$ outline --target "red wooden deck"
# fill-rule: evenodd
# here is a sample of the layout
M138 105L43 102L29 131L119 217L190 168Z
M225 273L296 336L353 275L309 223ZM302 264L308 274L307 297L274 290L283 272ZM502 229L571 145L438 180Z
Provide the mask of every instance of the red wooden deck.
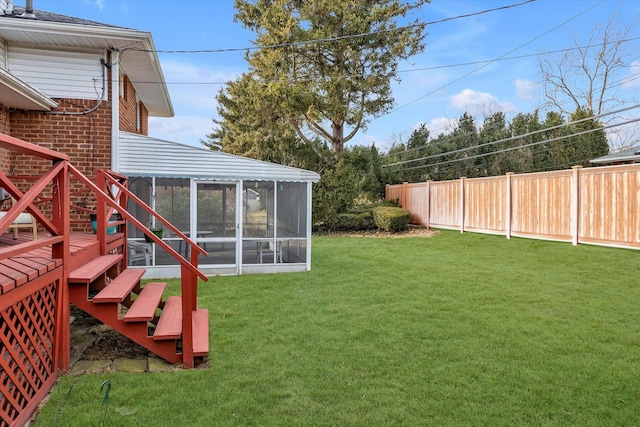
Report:
M0 261L0 295L4 294L31 281L44 274L62 265L62 260L51 258L51 248L42 248ZM97 250L99 246L96 234L86 233L71 233L70 238L70 252L72 257L77 257L79 262L82 263L82 255ZM13 240L13 233L5 233L0 236L0 249L31 241L32 233L20 233L17 240ZM113 242L123 237L123 233L108 235L108 242Z

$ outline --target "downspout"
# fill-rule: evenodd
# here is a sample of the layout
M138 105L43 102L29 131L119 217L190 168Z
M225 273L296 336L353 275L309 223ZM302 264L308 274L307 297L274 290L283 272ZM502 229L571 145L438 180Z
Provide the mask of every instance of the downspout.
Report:
M119 172L119 159L120 155L119 136L119 87L119 71L120 53L118 50L112 49L111 54L111 103L112 107L111 128L111 169L115 172Z

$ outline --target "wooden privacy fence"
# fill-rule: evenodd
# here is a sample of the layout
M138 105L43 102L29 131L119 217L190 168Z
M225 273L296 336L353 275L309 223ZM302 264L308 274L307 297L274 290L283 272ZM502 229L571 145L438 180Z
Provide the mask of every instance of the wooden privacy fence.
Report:
M640 164L589 168L576 166L569 170L515 175L511 173L504 176L436 182L432 181L412 184L386 185L386 200L398 200L400 206L411 211L411 222L429 227L505 235L508 239L512 236L563 241L629 248L640 248Z

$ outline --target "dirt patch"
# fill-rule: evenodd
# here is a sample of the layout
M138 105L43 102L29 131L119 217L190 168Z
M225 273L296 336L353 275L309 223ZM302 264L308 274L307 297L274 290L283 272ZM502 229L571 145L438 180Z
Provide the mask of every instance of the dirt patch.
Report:
M127 359L145 359L150 355L149 350L134 342L118 332L105 325L101 324L95 326L88 331L95 335L96 339L92 346L88 347L82 356L82 360L104 360Z
M150 354L148 350L75 307L72 305L71 312L73 319L71 327L72 334L71 341L71 363L73 364L79 360L105 360L128 359L141 359L146 358Z
M354 232L338 232L318 233L317 236L329 236L352 237L362 237L385 238L395 238L418 237L431 237L440 233L439 231L416 225L409 224L405 231L393 233L379 230L375 230Z

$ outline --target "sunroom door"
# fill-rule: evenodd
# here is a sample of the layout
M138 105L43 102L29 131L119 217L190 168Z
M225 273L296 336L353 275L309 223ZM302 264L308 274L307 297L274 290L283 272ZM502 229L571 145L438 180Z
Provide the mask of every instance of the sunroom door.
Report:
M192 222L192 239L208 252L208 256L200 258L199 265L232 268L238 269L238 245L239 213L237 209L238 183L232 182L195 182L196 207L195 216L196 220Z

